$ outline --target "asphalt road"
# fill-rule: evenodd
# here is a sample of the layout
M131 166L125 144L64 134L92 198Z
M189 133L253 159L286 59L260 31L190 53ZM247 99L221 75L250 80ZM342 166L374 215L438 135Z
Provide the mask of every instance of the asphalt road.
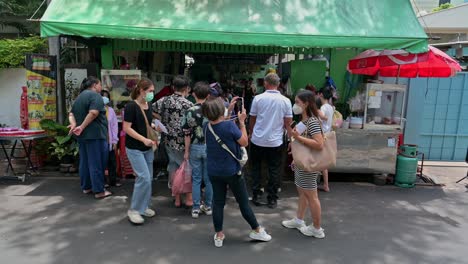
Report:
M34 178L25 186L14 181L0 181L0 264L26 264L119 263L153 263L162 264L185 263L358 263L363 264L386 263L412 264L423 263L468 263L468 194L464 188L419 187L412 189L403 189L391 186L378 186L362 183L331 183L332 193L320 193L323 211L323 226L326 231L326 238L322 240L306 237L294 230L287 230L281 226L281 220L295 216L297 198L293 184L284 184L278 209L254 208L259 221L274 236L270 243L255 243L248 240L249 225L242 219L234 200L230 199L225 211L225 223L226 239L223 248L215 248L212 241L213 231L211 218L203 215L197 221L191 218L188 210L173 208L165 182L155 184L153 201L158 215L142 226L132 226L125 217L133 182L126 182L124 187L114 190L116 195L105 200L95 200L92 196L80 194L78 179ZM310 215L306 220L310 223Z

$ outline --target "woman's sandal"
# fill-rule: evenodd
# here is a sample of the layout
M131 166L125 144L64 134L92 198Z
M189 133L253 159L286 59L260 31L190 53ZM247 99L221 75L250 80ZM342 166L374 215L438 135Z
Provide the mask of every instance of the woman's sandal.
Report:
M98 199L103 199L109 197L113 195L114 194L110 192L106 190L106 191L103 192L98 194L95 194L95 198Z

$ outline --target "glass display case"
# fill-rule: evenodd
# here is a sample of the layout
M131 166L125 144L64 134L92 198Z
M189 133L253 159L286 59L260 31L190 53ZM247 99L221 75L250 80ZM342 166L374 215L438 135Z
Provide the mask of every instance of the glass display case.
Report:
M133 89L141 78L141 70L101 70L102 86L103 90L107 90L110 92L111 100L111 104L115 111L119 120L121 116L121 112L127 102L131 100L130 94Z
M366 105L364 115L364 129L402 129L405 121L404 117L405 109L406 93L407 89L405 85L368 83L366 86Z

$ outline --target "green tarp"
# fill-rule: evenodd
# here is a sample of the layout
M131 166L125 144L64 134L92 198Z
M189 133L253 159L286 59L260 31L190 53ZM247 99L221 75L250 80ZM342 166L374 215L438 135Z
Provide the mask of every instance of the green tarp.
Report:
M333 47L375 49L406 49L411 52L423 52L427 50L427 37L415 16L409 0L253 0L78 0L53 0L41 20L41 35L45 37L61 35L126 39L145 39L163 41L180 41L184 42L302 48L321 47Z

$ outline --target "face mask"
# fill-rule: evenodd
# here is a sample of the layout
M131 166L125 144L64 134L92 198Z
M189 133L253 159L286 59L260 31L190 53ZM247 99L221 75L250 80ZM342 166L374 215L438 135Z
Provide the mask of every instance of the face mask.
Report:
M292 109L294 114L297 115L302 114L303 110L304 109L300 106L296 104L295 103Z
M147 93L145 98L146 102L152 102L154 98L154 93L152 92L148 93Z
M109 103L110 101L108 97L103 96L102 98L104 103L104 105L110 104Z
M225 108L224 115L225 118L229 117L228 116L228 110L229 109Z

